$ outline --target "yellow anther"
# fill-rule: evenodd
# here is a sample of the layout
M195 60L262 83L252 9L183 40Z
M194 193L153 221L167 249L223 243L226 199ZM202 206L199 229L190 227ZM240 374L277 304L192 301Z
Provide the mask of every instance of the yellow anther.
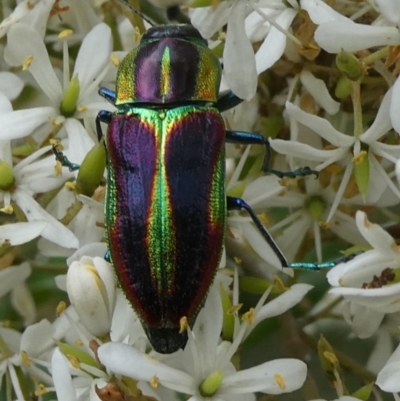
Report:
M188 321L186 316L183 316L180 320L180 329L179 333L182 333L186 331L189 326Z
M62 40L73 34L73 30L69 29L67 29L63 30L63 31L59 33L58 38Z
M248 312L244 313L242 317L242 321L247 323L250 324L254 323L255 317L255 310L254 308L250 308Z
M33 55L28 55L30 56L27 56L23 62L22 66L22 70L24 71L28 69L33 61Z
M61 301L57 306L56 311L57 316L60 316L66 309L66 305L65 301Z
M236 314L236 312L237 312L242 308L243 304L242 303L240 304L234 305L230 308L227 310L227 314L230 315Z
M10 205L8 205L0 209L0 211L6 214L13 214L14 212L13 207Z
M21 360L24 365L24 366L29 367L31 365L31 361L27 353L25 352L27 351L21 351L20 354Z
M286 385L284 377L280 374L278 374L278 373L274 375L274 379L275 381L282 390L284 390L286 387Z
M121 63L121 59L115 54L111 54L110 58L112 63L115 67L119 67L120 63Z
M159 378L158 380L157 376L153 376L150 380L149 383L151 387L156 389L157 387L158 389L159 383Z
M367 151L363 150L356 155L352 158L352 160L353 164L358 165L356 164L361 164L367 156Z

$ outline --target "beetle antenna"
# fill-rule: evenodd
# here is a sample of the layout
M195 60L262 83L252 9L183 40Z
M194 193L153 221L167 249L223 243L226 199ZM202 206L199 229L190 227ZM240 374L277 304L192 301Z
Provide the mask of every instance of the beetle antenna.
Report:
M146 17L139 11L130 4L125 0L118 0L119 2L123 4L133 12L137 15L139 16L150 25L153 27L156 25L151 21L151 20Z

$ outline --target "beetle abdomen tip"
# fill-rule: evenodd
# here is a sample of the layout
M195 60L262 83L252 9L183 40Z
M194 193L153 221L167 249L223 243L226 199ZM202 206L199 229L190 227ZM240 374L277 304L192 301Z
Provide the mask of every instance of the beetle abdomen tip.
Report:
M146 334L151 344L156 352L164 354L170 354L184 348L186 344L188 339L186 331L180 334L180 328L160 327L150 327L148 326L143 328L145 328Z

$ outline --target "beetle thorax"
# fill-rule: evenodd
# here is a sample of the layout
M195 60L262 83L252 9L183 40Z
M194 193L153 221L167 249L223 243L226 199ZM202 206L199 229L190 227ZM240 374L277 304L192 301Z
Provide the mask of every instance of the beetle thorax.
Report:
M117 96L116 105L135 103L151 103L155 104L176 103L182 103L190 101L215 102L217 99L221 76L221 67L217 58L207 46L197 39L185 39L167 36L162 38L142 40L138 48L129 53L122 62L118 72L116 92Z

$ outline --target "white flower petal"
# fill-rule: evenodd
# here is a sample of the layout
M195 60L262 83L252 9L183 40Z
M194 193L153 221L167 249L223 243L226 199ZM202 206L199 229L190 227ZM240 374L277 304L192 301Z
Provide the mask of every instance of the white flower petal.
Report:
M393 346L391 336L389 329L383 326L377 333L376 340L373 349L368 358L368 361L365 367L370 371L376 374L382 369L382 365L383 361L387 361L386 364L388 364L391 356L393 352Z
M371 308L360 305L356 303L351 303L352 323L352 330L356 336L362 339L368 338L374 334L379 327L385 315L384 313L375 310Z
M291 215L292 218L294 214L297 215L297 219L285 229L279 236L275 237L276 241L283 252L288 261L292 261L296 256L301 245L304 241L304 236L298 234L301 233L307 233L312 226L313 222L309 215L304 212L303 208L303 204L294 206L300 207L302 208L297 211ZM291 207L284 205L282 202L281 207ZM282 198L290 198L289 196L285 196ZM275 205L280 208L279 204Z
M36 5L30 12L21 19L21 22L26 24L35 29L39 34L41 38L44 38L46 31L48 20L50 16L50 13L54 5L54 0L40 0Z
M255 57L257 73L259 74L271 67L282 55L285 49L287 36L273 26L272 26L266 38L258 50ZM288 29L297 13L295 9L287 8L275 19L276 23L284 29Z
M334 10L323 1L321 0L301 0L300 2L301 8L307 11L311 19L316 25L320 25L328 22L335 21L342 21L347 23L352 24L353 22L336 11Z
M282 268L281 263L275 253L270 246L266 243L265 239L261 234L259 230L251 223L242 223L241 228L246 239L250 245L259 256L273 266L279 270L283 269Z
M79 260L84 256L96 257L97 256L103 259L107 251L107 245L104 243L90 243L92 244L87 244L81 247L68 258L67 261L68 266L70 266L71 265L73 261L77 261Z
M395 393L400 391L400 382L398 379L400 372L400 347L399 345L390 357L383 368L379 373L377 377L376 383L382 390Z
M331 96L327 88L326 84L323 80L315 78L309 71L303 69L300 75L301 82L305 88L313 97L317 103L331 115L335 114L339 111L340 107L340 103L336 102Z
M342 50L352 52L379 46L396 46L400 44L400 32L397 28L391 27L382 27L359 24L350 24L347 22L335 21L322 24L317 29L315 33L315 40L323 49L330 53L338 53Z
M54 341L53 336L54 332L53 325L46 319L44 319L39 322L29 326L25 330L22 336L20 349L21 348L22 351L26 351L30 356L35 357L39 357L45 352L54 347ZM40 342L36 340L40 338Z
M390 119L394 129L395 129L398 134L400 134L400 112L399 114L400 106L400 78L398 78L395 83L393 87L391 100L390 105Z
M48 53L42 39L37 31L27 25L20 23L11 27L7 36L7 46L4 52L4 56L8 64L15 66L21 66L29 55L33 57L29 70L43 91L52 102L54 107L58 107L62 97L62 92L61 85L50 62Z
M72 380L69 370L69 364L64 356L58 348L56 348L53 353L51 361L51 368L54 385L57 395L57 399L60 401L77 401L75 389Z
M400 288L400 284L392 284L378 288L369 289L357 288L338 287L330 290L330 294L341 295L347 299L345 300L351 301L355 304L361 305L380 314L399 312L400 308L400 297L399 292Z
M68 137L69 141L68 155L69 159L75 163L80 164L83 160L87 154L95 145L95 143L81 123L77 120L73 118L68 118L65 122L64 126L67 132Z
M282 192L283 188L279 182L279 178L275 176L270 175L260 177L250 182L246 187L242 196L242 197L248 204L254 208L260 207L272 197L277 196Z
M327 141L332 144L338 147L348 147L352 146L354 142L354 138L350 136L344 134L337 130L325 119L305 112L300 108L292 103L288 102L286 104L286 109L289 115L297 121L311 129Z
M8 113L13 111L13 108L9 98L8 98L7 94L0 91L0 115L3 114Z
M246 12L246 3L240 1L234 3L229 18L227 33L227 37L224 49L223 57L224 67L224 75L233 93L240 98L249 100L255 95L257 87L257 76L254 52L251 44L246 35L244 23Z
M21 78L14 74L9 72L0 72L0 91L6 95L8 99L13 100L17 98L23 89L24 83Z
M7 224L0 226L0 245L3 245L4 243L8 243L13 246L22 244L28 242L37 237L41 234L47 225L47 223L44 219L43 221L21 222L19 223Z
M266 304L257 312L255 320L255 324L257 324L263 320L267 318L273 317L282 314L300 302L304 297L313 287L312 285L304 284L294 284L290 289L271 301Z
M108 343L101 346L98 350L98 357L103 364L114 373L128 376L138 380L149 381L153 378L156 377L162 385L176 391L189 394L193 394L194 390L194 383L193 378L186 373L170 367L131 347L125 344L113 343Z
M24 320L24 325L30 325L35 321L36 317L36 306L32 295L27 284L24 282L19 284L14 287L11 293L11 303L13 307L17 312Z
M34 199L21 189L17 189L13 194L14 199L26 216L29 221L35 221L39 220L48 222L42 233L43 237L64 247L69 248L78 248L79 242L73 233L66 227L44 210Z
M0 139L1 141L21 138L27 136L42 124L50 122L51 119L56 117L55 110L51 107L40 107L36 108L28 109L8 112L9 113L0 114L0 126L2 127L0 133Z
M10 291L16 286L24 281L29 277L31 273L31 269L29 263L25 262L17 266L11 266L4 269L0 271L0 297L4 296L4 295Z
M231 12L232 2L221 2L215 7L207 7L195 8L191 14L190 18L193 25L196 29L198 29L202 37L208 39L221 28L228 23L229 16Z
M384 391L391 393L398 393L400 390L400 383L399 379L400 369L400 361L392 363L386 365L379 373L377 377L376 384Z
M381 228L379 225L369 222L365 213L361 211L357 211L356 216L356 220L357 226L360 232L373 248L380 251L384 255L388 257L400 258L400 250L397 246L395 241L388 232Z
M110 61L110 56L112 49L111 29L105 23L100 23L89 32L83 41L76 60L73 76L78 75L81 93L85 91L92 82L99 78L100 75L104 70L106 66Z
M348 153L348 149L344 148L339 148L331 150L325 150L315 149L314 147L299 142L277 139L273 139L275 140L270 140L271 147L277 152L284 155L295 157L310 161L316 161L320 162L324 161L325 166L330 164L338 160L342 159L345 154ZM321 169L320 165L318 169Z
M103 277L100 276L92 258L85 257L79 262L73 262L68 270L67 277L67 290L70 301L74 307L83 325L94 335L100 337L108 334L111 326L112 315L115 303L115 279L110 267L104 259L99 258L95 258L100 267ZM111 279L111 283L107 283L107 288L102 279ZM109 289L111 294L106 293Z
M371 125L359 138L360 140L369 144L376 141L389 131L392 127L391 121L391 117L394 113L393 104L393 98L392 94L394 89L389 89L386 93L382 101L377 114L374 121ZM397 114L399 114L397 109ZM400 91L400 85L399 88Z
M400 25L400 2L397 0L375 0L375 2L379 8L382 14L387 20L396 25Z
M193 331L196 339L196 347L202 351L201 357L205 363L210 366L213 366L216 356L217 347L219 342L223 319L223 313L220 295L219 293L220 283L217 279L216 281L212 286L206 300L204 307L199 314L194 325Z
M1 22L0 27L0 37L3 37L7 33L8 29L22 18L32 10L32 7L38 6L42 1L37 0L30 1L26 0L19 3L15 8L11 14Z
M116 301L116 285L117 287L116 277L115 273L111 265L102 257L94 257L93 262L98 274L102 281L106 290L109 315L109 318L112 319L114 309Z
M280 394L294 391L300 388L303 384L306 378L307 372L307 368L305 363L296 359L278 359L247 369L238 372L225 378L221 386L221 392L228 394L238 394L259 391L270 394Z

